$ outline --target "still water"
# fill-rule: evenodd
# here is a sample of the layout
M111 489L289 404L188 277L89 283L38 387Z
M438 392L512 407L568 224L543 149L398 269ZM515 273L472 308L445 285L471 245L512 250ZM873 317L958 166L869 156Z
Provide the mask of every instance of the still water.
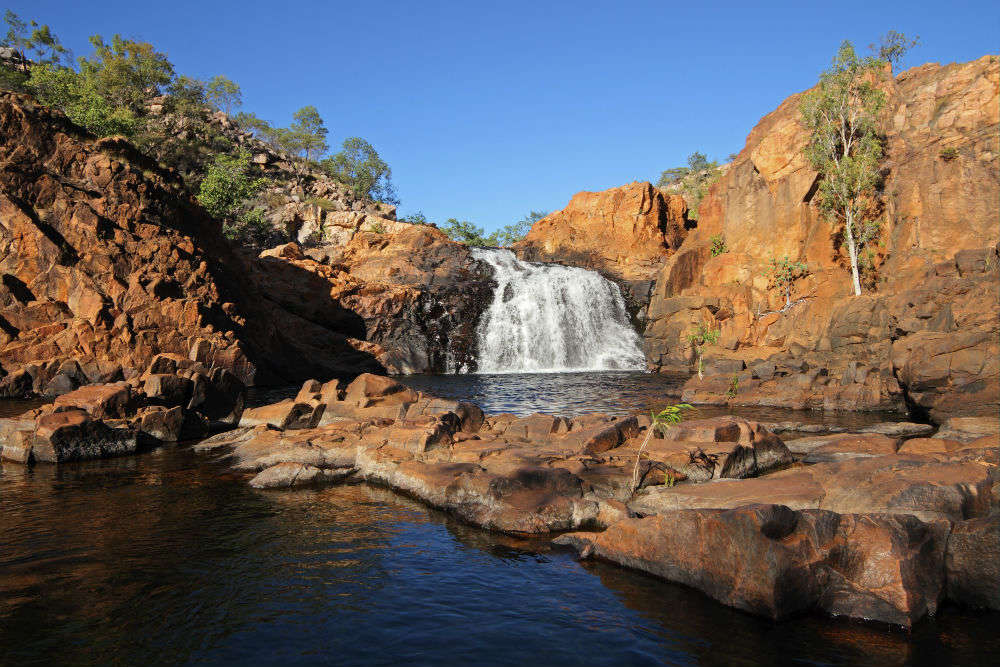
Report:
M572 416L590 412L614 414L646 413L680 401L681 389L688 376L664 375L639 371L604 371L592 372L451 375L421 375L399 376L398 380L416 389L439 397L472 401L480 405L487 414L508 413L523 415L540 412L561 416ZM809 411L769 408L699 406L687 414L689 418L701 418L729 414L737 414L765 422L792 421L814 424L824 423L858 427L885 421L900 421L905 415L890 413L861 413Z
M213 455L196 453L182 444L123 459L52 466L0 465L0 665L286 665L290 664L397 665L993 665L1000 664L1000 614L976 615L949 608L909 632L809 616L775 624L723 607L693 591L610 565L577 561L570 552L550 549L548 540L508 538L469 527L386 490L357 485L288 492L254 491ZM646 410L678 387L660 376L626 373L595 376L469 376L405 379L421 389L478 400L489 412L545 410L563 414ZM786 411L776 418L831 419L835 417ZM273 398L285 391L256 393L256 401Z
M725 608L692 591L609 565L577 562L569 552L550 550L546 541L508 538L470 528L385 490L360 485L291 492L257 492L226 473L222 463L179 446L124 459L25 469L11 464L0 467L0 665L332 664L343 665L768 665L772 664L891 665L996 665L1000 659L1000 615L980 616L949 610L910 633L810 617L774 624Z

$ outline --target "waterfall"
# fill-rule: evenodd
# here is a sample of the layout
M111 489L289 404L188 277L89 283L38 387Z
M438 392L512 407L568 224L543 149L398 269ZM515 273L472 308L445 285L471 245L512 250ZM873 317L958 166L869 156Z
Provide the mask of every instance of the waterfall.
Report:
M593 271L566 266L521 261L509 250L475 248L472 252L475 258L492 266L497 285L492 302L483 314L477 330L478 342L478 373L531 372L551 372L618 369L639 370L646 367L638 335L629 323L623 299L618 286Z

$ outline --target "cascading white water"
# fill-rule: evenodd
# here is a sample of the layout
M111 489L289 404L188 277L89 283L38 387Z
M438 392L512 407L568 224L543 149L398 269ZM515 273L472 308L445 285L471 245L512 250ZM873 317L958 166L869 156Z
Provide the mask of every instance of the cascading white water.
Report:
M475 248L472 255L493 267L497 287L491 304L484 313L478 327L478 373L555 372L593 370L645 370L645 359L640 347L640 338L629 323L623 298L617 286L594 271L566 266L521 261L509 250Z

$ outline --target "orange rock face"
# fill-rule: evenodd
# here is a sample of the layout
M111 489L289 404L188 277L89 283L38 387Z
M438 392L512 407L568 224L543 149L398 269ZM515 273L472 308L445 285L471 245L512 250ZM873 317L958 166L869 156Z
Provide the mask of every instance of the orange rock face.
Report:
M235 372L245 384L285 383L308 377L352 376L367 370L441 370L453 327L466 322L464 345L475 328L474 267L467 250L430 228L402 224L385 234L359 232L342 252L308 258L293 245L259 259L234 252L219 228L188 195L176 174L161 169L120 139L95 140L57 113L21 95L3 94L0 98L0 260L0 395L63 394L85 384L129 379L145 369L158 353L171 353Z
M902 409L906 401L938 417L995 412L1000 404L1000 364L996 363L1000 292L997 213L1000 209L998 97L1000 60L990 56L967 63L947 66L927 65L904 72L885 84L889 100L885 121L887 148L881 234L875 249L875 267L863 297L851 296L849 270L835 225L821 215L813 198L817 176L802 154L808 135L799 122L799 95L793 96L759 122L731 166L702 202L697 226L660 271L650 303L645 337L650 366L665 370L688 370L696 363L697 352L684 338L700 326L719 331L719 342L702 350L706 358L744 360L748 369L742 374L725 366L725 376L694 381L686 395L696 401L838 409ZM769 260L786 256L808 268L790 287L791 308L785 308L786 295L767 275ZM766 359L779 364L779 372L761 379L749 371L753 364ZM709 250L713 236L723 236L728 251L713 257ZM739 386L734 396L726 396L735 376Z
M638 297L644 282L648 292L648 283L669 254L682 244L686 234L686 205L681 195L667 195L648 183L635 183L601 192L581 192L574 196L567 207L550 215L536 223L524 240L514 247L522 259L563 263L593 269L629 286Z

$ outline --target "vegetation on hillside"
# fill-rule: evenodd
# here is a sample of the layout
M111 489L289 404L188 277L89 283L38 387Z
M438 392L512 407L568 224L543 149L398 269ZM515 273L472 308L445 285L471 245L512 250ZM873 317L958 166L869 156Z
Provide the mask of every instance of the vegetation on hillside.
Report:
M531 211L528 215L516 222L505 226L487 235L484 229L469 221L460 221L455 218L448 219L441 228L452 239L470 246L487 247L508 247L523 239L535 223L545 217L549 213L541 211Z
M886 75L886 65L898 64L908 49L918 43L893 30L881 39L881 45L868 56L859 56L850 41L844 41L834 58L830 68L821 74L818 85L804 96L800 108L802 121L811 133L805 154L820 176L817 193L819 206L825 216L842 226L843 242L848 254L855 296L862 293L861 270L873 267L874 261L873 245L880 236L880 196L884 139L880 126L886 95L880 87Z
M240 127L289 157L299 174L312 168L345 185L359 198L398 204L389 167L370 143L356 136L343 141L343 150L330 156L325 122L316 107L307 104L294 113L289 127L275 126L252 113L238 111L242 104L241 86L222 75L204 81L177 74L167 55L149 43L114 35L109 41L99 34L90 38L92 53L74 60L49 27L25 20L8 10L3 18L7 29L0 44L22 55L0 68L0 88L30 93L41 102L62 110L72 121L98 136L122 135L165 166L176 167L202 202L213 201L211 192L243 192L242 177L252 179L258 186L247 198L264 187L259 170L212 118L212 114L222 111ZM208 211L221 220L233 239L242 242L259 237L265 226L262 210L250 211L246 199L233 206L207 206Z
M688 217L693 220L697 219L699 205L710 187L721 175L720 164L716 161L710 161L704 153L695 152L687 157L687 165L668 169L662 172L657 182L657 187L683 195L688 206Z

